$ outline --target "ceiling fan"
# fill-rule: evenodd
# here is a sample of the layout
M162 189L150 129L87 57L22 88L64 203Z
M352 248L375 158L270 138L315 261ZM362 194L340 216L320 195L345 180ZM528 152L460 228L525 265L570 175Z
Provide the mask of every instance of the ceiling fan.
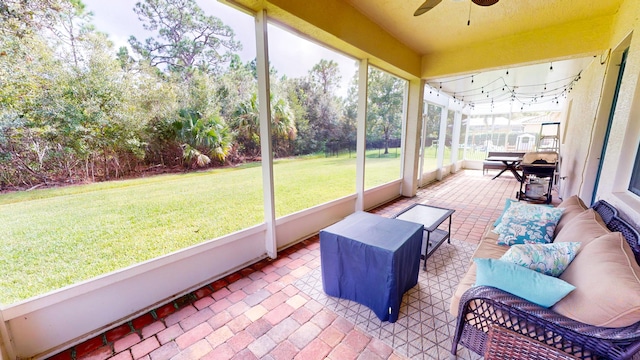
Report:
M416 11L414 12L414 16L418 16L423 14L432 9L443 0L426 0L422 5L418 7ZM500 0L470 0L474 3L481 6L490 6L495 4Z

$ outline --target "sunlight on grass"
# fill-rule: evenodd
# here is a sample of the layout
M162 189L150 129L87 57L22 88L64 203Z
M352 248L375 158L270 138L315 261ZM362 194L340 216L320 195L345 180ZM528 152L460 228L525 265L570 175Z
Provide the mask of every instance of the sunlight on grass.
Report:
M9 304L148 260L264 222L261 166L250 164L242 167L219 169L204 172L164 175L127 180L5 194L0 196L0 226L4 234L0 248L0 286L3 290L0 299L0 304ZM274 165L277 217L282 216L355 193L356 159L347 155L338 157L309 157L276 161ZM399 178L399 158L378 158L368 156L366 160L367 187Z
M7 304L181 249L191 245L263 222L261 175L259 167L230 171L219 171L157 176L148 178L108 183L109 186L76 186L62 189L38 190L26 193L11 194L11 203L0 205L0 214L5 232L0 250L0 270L3 274L0 284L4 290L0 298L0 303ZM16 202L20 195L24 196L24 201Z

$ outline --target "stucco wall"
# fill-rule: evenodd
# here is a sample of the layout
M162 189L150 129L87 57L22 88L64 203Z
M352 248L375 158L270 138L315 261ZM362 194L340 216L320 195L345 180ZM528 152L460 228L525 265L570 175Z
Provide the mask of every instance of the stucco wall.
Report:
M593 169L597 169L597 157L589 156L589 152L595 145L591 143L592 133L597 130L594 128L596 115L600 104L599 100L602 87L602 82L606 67L594 60L590 66L584 70L579 81L571 93L569 116L565 121L564 133L566 132L561 149L562 162L560 175L564 178L561 196L565 198L577 193L585 202L589 202L591 194L589 190L584 191L585 181L594 181L588 178ZM603 139L600 137L600 143L600 147Z
M627 191L632 167L640 139L640 92L638 85L638 77L640 73L640 36L632 34L640 28L640 3L634 0L626 0L618 13L610 41L611 53L604 52L601 57L596 57L590 67L583 72L581 80L571 94L571 107L566 129L568 135L563 146L563 176L567 176L563 191L565 196L577 193L587 202L591 201L603 139L605 134L622 51L629 48L626 64L608 142L596 198L606 200L618 207L626 218L640 225L640 198ZM581 175L575 170L585 168Z

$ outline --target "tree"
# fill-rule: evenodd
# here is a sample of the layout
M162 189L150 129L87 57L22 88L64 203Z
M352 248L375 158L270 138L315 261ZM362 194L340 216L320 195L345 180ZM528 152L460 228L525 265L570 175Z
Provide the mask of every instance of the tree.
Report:
M258 106L257 95L254 91L250 99L241 102L236 106L235 111L231 119L231 126L234 132L236 145L238 146L240 151L246 155L253 157L259 156L260 152L260 140L259 117L259 111Z
M182 142L183 156L187 163L193 167L203 167L207 165L211 162L211 157L223 161L230 148L230 137L227 130L219 119L214 117L205 118L199 113L187 110L181 110L180 115L181 120L175 123L179 132Z
M342 105L339 98L334 93L336 87L340 80L337 63L323 59L313 66L306 77L294 79L286 79L283 85L292 113L295 114L297 134L295 142L296 148L296 154L306 154L324 151L327 142L333 142L340 137L338 124L339 124Z
M171 72L180 73L184 79L189 79L196 68L204 72L212 72L218 70L221 64L229 60L233 52L238 50L242 47L234 38L234 31L217 17L205 15L194 0L145 0L136 4L134 10L138 17L143 22L144 29L157 32L157 39L153 37L147 38L143 44L132 35L129 39L129 43L136 52L149 61L151 65L166 69Z
M326 94L333 93L339 85L341 78L338 64L332 60L321 59L319 63L314 65L309 75L311 82L319 86L322 93Z
M53 33L60 43L54 45L57 50L70 54L74 67L79 67L82 60L81 54L82 50L80 48L87 35L95 33L95 28L90 24L92 13L86 12L84 4L79 0L70 0L57 12L58 18L54 26L47 27L51 33Z
M35 1L13 0L4 0L0 2L0 33L4 36L15 36L19 38L33 34L43 27L50 26L54 23L57 13L68 3L64 0L43 0Z
M271 127L273 150L277 156L286 156L291 155L291 142L296 139L297 133L295 125L295 118L286 100L282 98L278 98L272 93L270 98L271 102Z
M389 144L392 136L399 138L402 125L403 103L405 81L382 71L371 68L369 74L367 124L367 136L376 139L383 140L385 149L384 154L389 154Z
M118 50L116 57L120 64L120 67L126 72L131 71L135 65L135 60L129 55L128 48L124 46L121 46Z

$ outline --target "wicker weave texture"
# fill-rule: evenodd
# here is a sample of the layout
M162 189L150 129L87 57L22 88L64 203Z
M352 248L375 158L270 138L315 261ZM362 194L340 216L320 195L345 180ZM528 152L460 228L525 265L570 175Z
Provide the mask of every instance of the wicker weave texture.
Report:
M534 360L575 360L577 358L570 355L559 350L543 344L528 337L519 334L494 324L489 331L488 342L484 356L484 360L521 360L525 359Z

